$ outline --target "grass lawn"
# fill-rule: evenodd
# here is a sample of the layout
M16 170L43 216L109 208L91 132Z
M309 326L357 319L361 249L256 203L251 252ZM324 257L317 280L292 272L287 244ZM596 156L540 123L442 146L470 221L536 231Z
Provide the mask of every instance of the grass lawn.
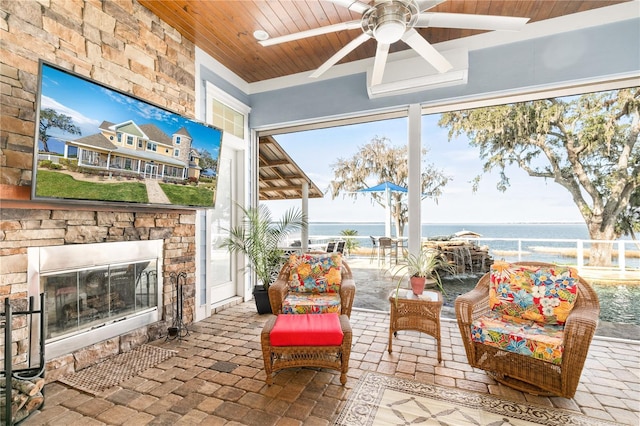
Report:
M46 197L78 199L148 203L147 191L144 183L134 182L99 183L79 181L66 174L47 170L38 170L37 174L36 191L36 196L41 197Z
M163 191L167 196L172 204L177 205L192 206L213 207L213 201L214 192L210 189L185 185L167 184L160 183L160 185Z

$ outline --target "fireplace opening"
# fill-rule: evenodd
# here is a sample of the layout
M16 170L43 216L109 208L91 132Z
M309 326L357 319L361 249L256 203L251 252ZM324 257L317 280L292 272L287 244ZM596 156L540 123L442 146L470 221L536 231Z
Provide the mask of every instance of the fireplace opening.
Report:
M129 263L41 276L41 288L46 293L47 331L46 338L50 341L115 321L124 316L135 314L157 306L157 260Z
M158 310L162 303L162 292L163 240L147 240L143 241L112 242L28 248L29 296L45 292L46 340L44 357L48 360L114 337L122 335L158 321Z

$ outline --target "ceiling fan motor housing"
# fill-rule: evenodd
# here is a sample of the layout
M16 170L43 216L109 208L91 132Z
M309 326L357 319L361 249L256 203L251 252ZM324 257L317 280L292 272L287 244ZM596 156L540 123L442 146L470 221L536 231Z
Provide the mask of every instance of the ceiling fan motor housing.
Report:
M400 39L407 29L412 28L416 21L419 13L417 3L413 0L379 0L369 9L363 14L361 23L363 32L368 35L376 39L379 43L390 44L394 43Z

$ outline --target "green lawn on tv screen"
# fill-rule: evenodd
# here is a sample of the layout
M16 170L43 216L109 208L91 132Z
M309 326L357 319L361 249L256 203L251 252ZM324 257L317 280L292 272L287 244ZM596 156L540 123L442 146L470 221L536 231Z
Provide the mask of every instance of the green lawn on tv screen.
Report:
M77 180L66 174L58 172L43 170L38 170L37 175L36 192L36 196L41 197L46 197L76 199L110 201L132 202L139 203L148 203L147 191L144 183L136 182L98 183L82 181Z
M214 192L210 189L185 185L167 184L162 184L161 182L160 186L169 199L172 204L176 205L193 206L212 207L214 200Z

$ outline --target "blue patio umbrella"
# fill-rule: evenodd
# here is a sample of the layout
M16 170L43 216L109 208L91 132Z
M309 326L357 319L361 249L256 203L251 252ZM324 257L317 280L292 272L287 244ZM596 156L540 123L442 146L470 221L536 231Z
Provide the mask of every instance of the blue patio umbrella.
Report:
M391 192L396 192L407 193L408 189L388 181L384 182L369 188L364 188L355 192L367 193L378 192L385 192L385 210L386 214L385 227L385 236L390 237L391 235Z

